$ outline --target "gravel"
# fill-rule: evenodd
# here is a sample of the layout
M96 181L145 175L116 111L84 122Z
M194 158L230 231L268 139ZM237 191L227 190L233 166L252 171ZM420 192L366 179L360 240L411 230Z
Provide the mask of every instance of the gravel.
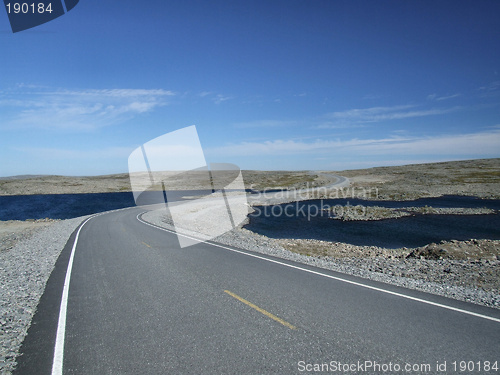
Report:
M336 206L330 209L331 218L346 221L369 221L382 220L390 218L398 218L407 216L432 214L435 215L474 215L493 214L497 212L496 210L485 208L437 208L428 206L420 207L410 207L392 208L377 206L365 206L360 205L356 206Z
M500 259L470 259L466 260L444 259L427 259L423 257L408 256L415 249L391 250L375 247L362 247L341 243L329 243L345 253L344 257L320 256L308 256L291 251L285 248L297 243L311 247L318 246L322 241L309 240L275 239L260 235L240 227L211 240L219 243L314 266L364 278L422 291L455 299L496 308L500 308L500 294L499 283ZM144 220L156 225L170 229L174 229L172 222L164 210L147 212L142 216ZM478 282L484 282L484 286L478 286ZM356 253L360 252L358 256L348 256ZM498 241L494 245L498 247Z
M24 231L14 242L11 236L7 238L9 244L0 244L3 249L0 253L0 355L0 374L10 374L15 366L20 347L29 327L40 298L57 259L68 240L71 234L86 217L77 218L50 223L44 227Z

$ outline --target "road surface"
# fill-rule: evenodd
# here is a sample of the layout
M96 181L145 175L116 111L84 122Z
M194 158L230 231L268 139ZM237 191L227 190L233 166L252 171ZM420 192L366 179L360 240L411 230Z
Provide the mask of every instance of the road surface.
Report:
M285 190L280 190L280 191L251 194L247 196L248 202L252 205L262 205L279 204L285 202L299 201L324 194L331 194L332 197L339 196L333 193L333 190L347 188L350 186L349 178L330 173L319 172L323 176L334 181L324 186L312 188ZM309 172L315 176L318 172Z
M58 260L22 348L17 374L268 374L318 373L337 368L349 369L351 373L403 373L410 368L416 373L439 373L435 366L446 364L447 371L453 370L453 362L472 361L474 368L500 362L500 311L345 275L245 251L203 243L180 250L176 234L143 223L140 219L141 208L131 208L95 216L82 226L75 246L75 232ZM74 249L62 336L60 313L65 280ZM54 366L54 357L61 361L62 367ZM64 343L56 339L58 327Z

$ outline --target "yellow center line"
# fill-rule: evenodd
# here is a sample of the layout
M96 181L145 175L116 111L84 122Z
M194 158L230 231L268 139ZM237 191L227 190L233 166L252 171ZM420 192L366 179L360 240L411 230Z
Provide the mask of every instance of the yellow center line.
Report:
M228 290L224 290L224 292L251 307L270 318L274 320L291 329L296 329L296 327L280 318L259 307L254 304L235 294Z
M151 248L151 246L144 242L141 243L143 244L149 248Z

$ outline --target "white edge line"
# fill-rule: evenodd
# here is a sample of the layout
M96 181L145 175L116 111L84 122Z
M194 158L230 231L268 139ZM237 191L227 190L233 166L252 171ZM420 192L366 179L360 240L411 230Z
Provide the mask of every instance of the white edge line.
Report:
M462 309L422 299L372 286L361 283L326 274L316 271L289 264L257 255L238 250L216 243L211 242L208 244L221 248L249 256L285 266L325 277L358 286L392 295L427 304L454 311L485 319L500 323L500 319ZM206 241L190 236L178 233L174 231L151 224L138 217L146 212L142 212L135 217L141 222L152 227L172 233L181 236L196 240L202 243L207 243Z
M67 268L61 301L59 315L53 361L52 370L52 375L58 375L62 374L64 349L65 332L67 311L68 295L74 256L80 233L81 230L86 223L95 216L86 219L80 226L75 238Z
M52 370L51 375L63 375L63 367L64 347L66 323L69 288L74 257L80 233L85 224L92 219L98 216L109 213L128 209L136 207L129 207L95 214L88 218L81 224L76 234L67 268L64 284L61 300L59 315L54 352Z

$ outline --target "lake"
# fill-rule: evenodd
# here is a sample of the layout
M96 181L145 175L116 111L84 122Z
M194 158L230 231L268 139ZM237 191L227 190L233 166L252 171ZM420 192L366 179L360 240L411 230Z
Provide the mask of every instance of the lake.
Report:
M67 219L117 209L136 206L132 192L119 192L117 193L62 194L30 195L0 196L0 220L20 220L49 218L54 219ZM210 194L212 191L204 190L184 190L180 191L167 191L168 201L180 201L186 199L190 196L205 195ZM164 201L163 191L147 191L140 195L140 205L152 204Z
M438 242L442 240L492 239L500 239L500 214L485 215L419 215L394 219L387 219L376 221L347 221L333 220L326 215L311 217L301 215L299 211L305 212L322 204L331 206L348 204L353 205L380 206L394 208L413 206L418 207L428 206L448 208L452 207L479 208L483 207L500 210L500 200L483 200L473 197L446 196L437 198L428 198L411 201L366 201L359 199L344 199L314 200L291 203L267 207L267 216L263 207L260 215L254 214L249 216L250 222L245 228L272 238L285 238L312 239L343 242L359 245L372 245L390 248L422 246L431 242ZM136 206L131 192L116 193L72 194L0 196L0 220L19 220L48 218L57 219L67 219L127 207ZM176 200L182 200L184 196L199 195L201 191L168 192ZM161 198L163 192L156 192L149 196L154 200ZM274 206L274 213L285 212L289 215L269 215Z
M330 218L325 214L307 218L307 212L316 212L316 207L327 206L344 205L348 203L353 206L360 205L396 208L413 206L418 207L430 206L438 208L483 208L500 209L500 200L483 200L472 197L450 196L435 198L428 198L411 201L366 201L359 199L347 199L313 200L266 207L257 207L260 211L249 216L249 224L244 227L257 233L273 238L314 239L318 240L343 242L358 245L378 246L387 248L416 247L443 240L494 239L500 239L500 215L496 214L484 215L439 215L431 214L373 221L343 221Z

